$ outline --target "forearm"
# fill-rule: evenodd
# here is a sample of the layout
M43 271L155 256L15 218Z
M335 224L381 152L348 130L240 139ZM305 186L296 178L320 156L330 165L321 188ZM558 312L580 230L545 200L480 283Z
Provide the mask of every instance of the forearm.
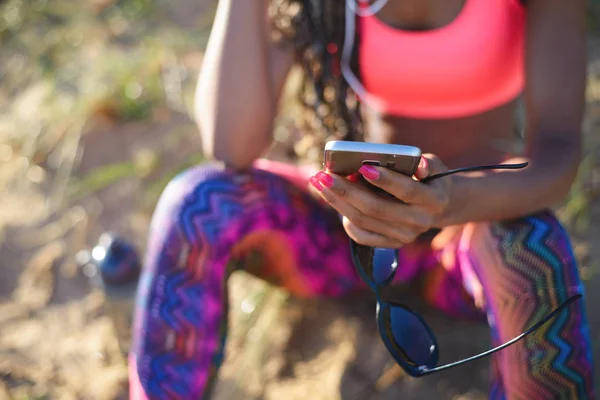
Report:
M514 163L529 162L529 166L522 170L473 173L455 176L453 190L448 211L441 219L441 226L457 225L472 222L508 220L553 207L565 199L576 176L580 160L581 149L578 142L548 141L543 145L537 146L537 150L523 157L508 159L505 163Z
M268 146L275 109L275 100L269 77L267 33L267 0L252 1L244 0L220 0L204 59L197 87L195 102L195 116L201 131L205 153L233 164L246 164L259 155Z

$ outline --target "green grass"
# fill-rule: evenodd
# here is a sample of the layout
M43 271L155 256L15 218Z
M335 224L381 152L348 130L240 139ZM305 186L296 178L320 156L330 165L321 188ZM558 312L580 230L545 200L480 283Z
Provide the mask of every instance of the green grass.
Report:
M0 3L0 82L0 143L9 144L14 155L27 157L31 162L41 165L54 176L62 167L60 179L69 181L76 166L75 153L78 149L79 137L88 131L95 117L108 118L118 123L149 118L154 110L161 107L179 107L178 112L185 112L190 99L170 99L166 80L172 70L183 72L180 84L184 87L183 95L189 95L195 77L182 71L179 59L186 54L197 51L205 44L209 23L200 24L197 29L185 32L162 20L163 11L150 0L105 0L72 2L68 0L7 0ZM71 186L83 189L82 195L97 186L109 185L127 176L131 171L131 166L121 165L107 167L94 173L85 180Z

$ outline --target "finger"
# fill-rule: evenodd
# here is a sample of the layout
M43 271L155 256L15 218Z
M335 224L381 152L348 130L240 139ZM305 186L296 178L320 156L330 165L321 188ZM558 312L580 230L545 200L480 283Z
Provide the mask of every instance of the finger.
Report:
M332 185L324 175L318 175L310 179L311 183L325 201L339 213L355 225L367 231L378 234L403 243L410 242L414 240L418 234L422 232L423 228L410 227L399 223L393 224L386 220L379 219L364 213L348 201L348 197L353 197L354 192L360 192L359 186L351 187L347 189L353 194L341 196L332 190L328 186ZM372 193L370 196L375 198L375 202L379 200Z
M343 215L354 215L359 213L351 204L336 196L329 190L325 184L315 176L312 176L309 180L314 192L316 192L322 200L326 202L340 214Z
M447 183L446 178L439 179L435 179L425 184L433 190L433 194L435 198L434 209L442 210L446 207L449 200L448 196ZM427 167L429 174L428 176L433 176L448 171L448 169L444 163L434 154L426 154L423 156L426 161Z
M424 156L422 156L418 165L417 170L414 175L417 180L421 180L429 176L430 175L430 171L428 163L428 159Z
M324 198L320 195L320 192L323 188L316 178L312 177L310 177L308 182L309 182L308 186L309 192L310 195L314 198L320 203L324 205L328 205Z
M345 178L347 179L351 182L355 183L359 182L360 178L360 174L356 173L355 173Z
M450 271L456 268L457 249L459 244L461 234L463 230L463 226L450 226L443 229L431 242L431 248L437 252L438 252L438 259L445 270Z
M415 180L410 177L403 175L383 167L377 167L369 165L363 165L359 171L369 182L391 194L398 199L410 204L429 206L437 206L437 203L439 195L434 187L422 183Z
M459 225L455 225L453 226L448 226L443 229L432 239L431 244L431 248L435 250L442 250L446 246L452 241L457 240L459 236L463 230L463 226Z
M435 155L430 153L422 154L422 161L425 165L429 174L419 179L422 179L427 176L438 174L446 171L449 169L445 165L440 158Z
M353 239L356 243L367 246L382 248L399 248L403 246L407 243L391 239L383 235L366 230L356 225L345 216L343 219L343 226L349 237Z
M401 204L397 202L388 200L375 194L363 185L353 183L336 175L320 172L315 176L323 187L326 187L337 196L343 199L364 215L383 221L388 225L392 222L397 222L415 229L422 232L431 226L431 218L421 209Z

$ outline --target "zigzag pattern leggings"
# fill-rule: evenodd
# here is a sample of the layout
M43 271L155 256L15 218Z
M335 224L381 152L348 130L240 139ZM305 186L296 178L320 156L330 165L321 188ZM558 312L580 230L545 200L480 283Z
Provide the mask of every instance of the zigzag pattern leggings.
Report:
M300 171L281 164L263 161L247 174L236 174L212 165L199 166L180 175L170 183L162 196L152 221L144 271L139 286L133 335L134 343L130 358L130 399L208 399L218 368L222 362L226 333L227 300L226 279L235 268L244 268L264 279L285 287L298 296L342 296L363 287L351 264L348 239L336 214L308 194L306 178ZM521 219L490 224L467 224L440 250L432 250L431 245L414 245L402 249L397 280L408 281L419 275L428 281L424 297L440 309L458 316L488 316L494 343L498 344L515 337L572 295L583 291L568 236L552 213L546 212ZM582 301L578 301L533 335L492 357L493 383L489 394L491 399L595 399L589 330ZM259 267L248 267L243 260L258 251L262 261Z

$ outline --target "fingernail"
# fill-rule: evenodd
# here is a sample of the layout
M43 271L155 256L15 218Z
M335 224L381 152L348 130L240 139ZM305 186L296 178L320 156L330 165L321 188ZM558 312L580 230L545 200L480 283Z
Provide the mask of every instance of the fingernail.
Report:
M320 192L324 189L323 188L318 180L315 176L314 176L309 179L310 184L317 190Z
M428 165L428 162L426 158L425 157L421 157L419 164L419 167L422 169L427 169Z
M356 174L349 175L347 178L349 181L354 183L359 182L360 178L359 179L359 174L355 173Z
M330 189L333 185L333 178L329 175L323 172L316 173L316 177L320 183L324 186Z
M378 170L374 167L370 165L362 165L359 171L364 177L370 180L375 180L379 178L380 174Z

